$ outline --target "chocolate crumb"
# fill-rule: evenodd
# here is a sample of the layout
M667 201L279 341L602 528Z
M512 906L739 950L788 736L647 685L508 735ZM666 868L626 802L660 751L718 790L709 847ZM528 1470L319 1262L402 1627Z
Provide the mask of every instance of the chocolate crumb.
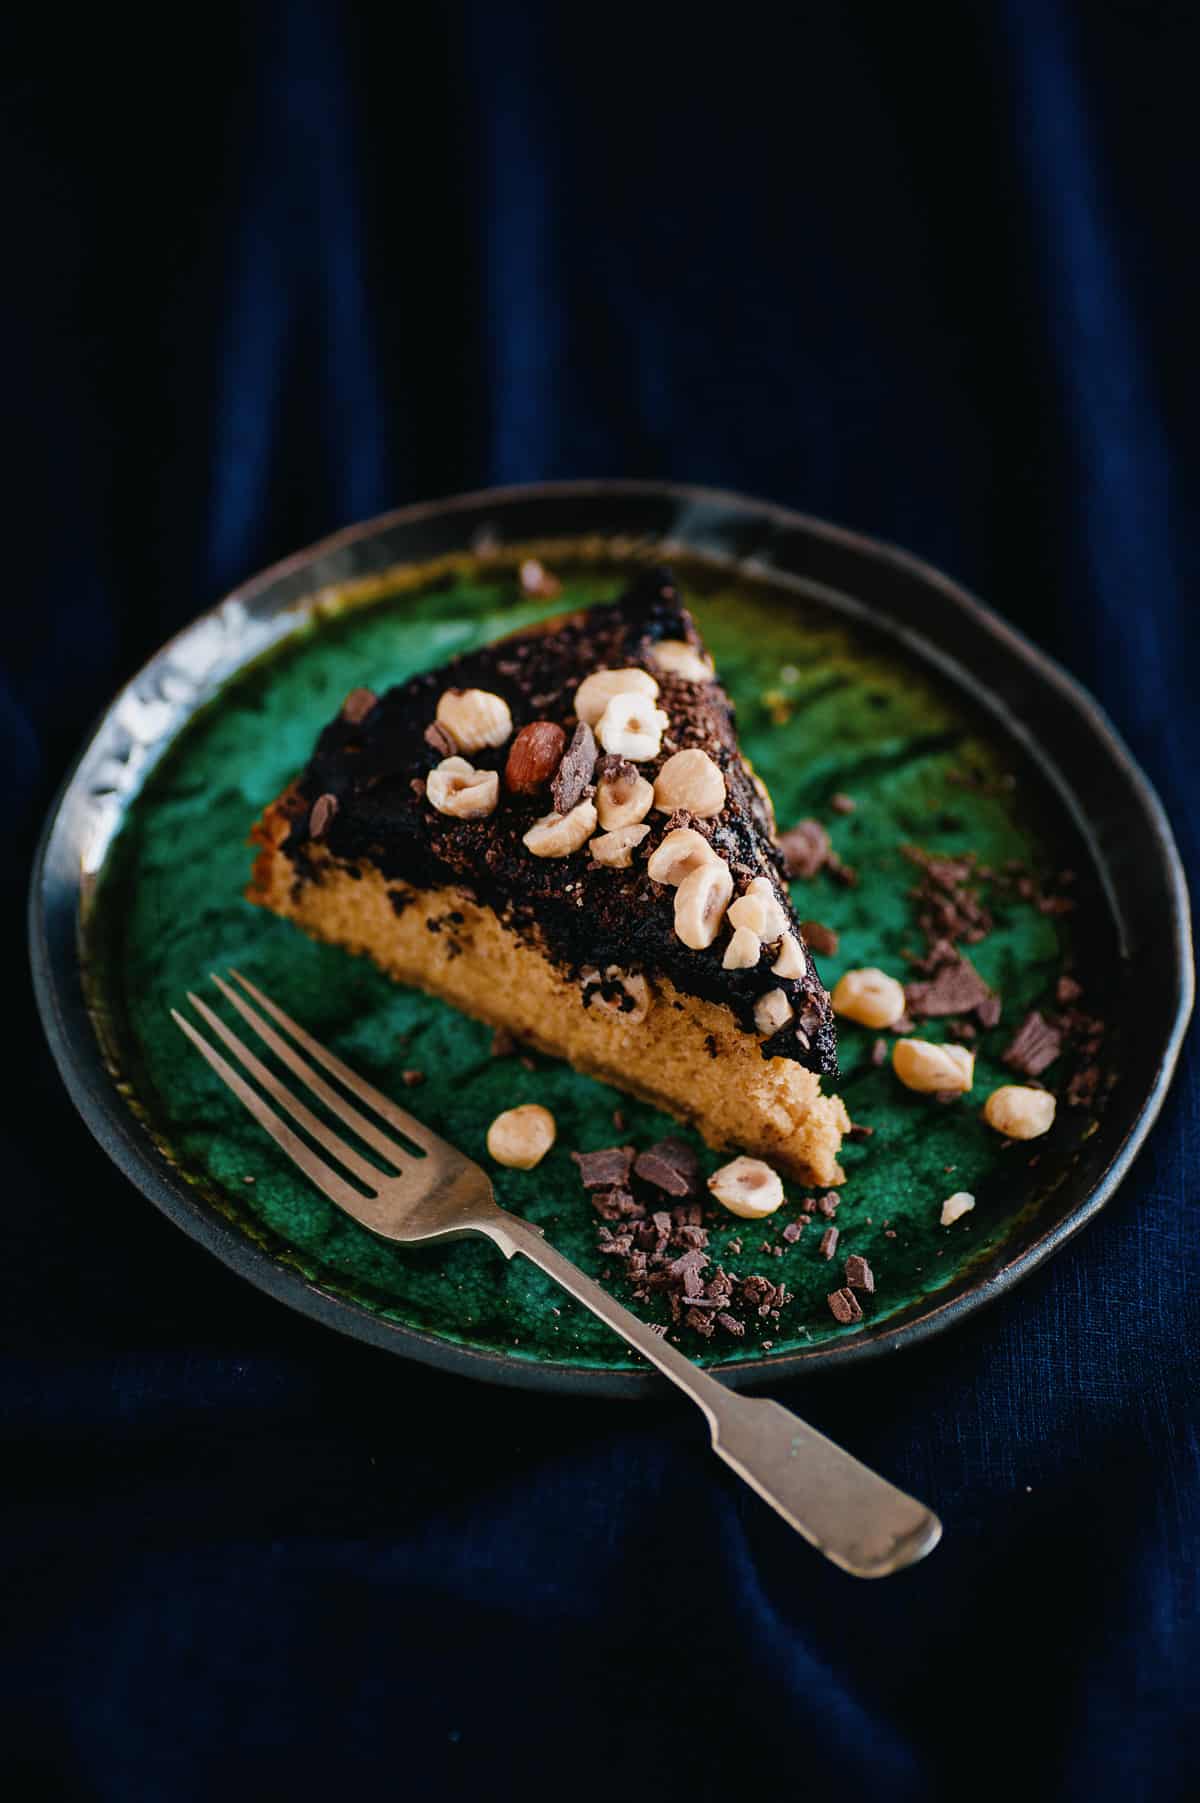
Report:
M573 1152L569 1155L577 1164L583 1186L587 1189L625 1187L628 1183L635 1155L633 1146L626 1145L589 1152Z
M1067 1085L1065 1096L1068 1106L1075 1108L1087 1106L1094 1101L1100 1082L1101 1072L1098 1064L1093 1063L1083 1066L1073 1074Z
M947 1025L947 1034L950 1039L959 1043L970 1043L978 1038L978 1029L972 1022L963 1020L950 1020Z
M792 1244L799 1240L804 1230L803 1225L798 1221L793 1221L786 1224L782 1231L782 1238L787 1244Z
M725 1332L737 1338L743 1337L746 1331L743 1323L727 1312L721 1311L715 1317L716 1324Z
M530 1054L523 1054L520 1058L521 1065L528 1071L535 1072L538 1067L535 1059Z
M872 1295L875 1289L875 1282L872 1270L864 1256L855 1254L848 1257L845 1262L844 1273L847 1286L853 1289L857 1289Z
M1055 999L1059 1006L1066 1007L1071 1006L1079 1000L1083 993L1083 987L1078 981L1068 975L1064 974L1058 978L1055 991Z
M1048 1022L1037 1010L1033 1010L1027 1016L1002 1056L1002 1063L1017 1072L1032 1077L1038 1075L1057 1059L1061 1052L1063 1041L1062 1033Z
M626 1132L628 1127L627 1119L622 1110L618 1108L613 1110L612 1117L612 1122L614 1129L620 1133Z
M339 805L337 798L332 794L327 793L319 796L312 806L309 818L309 834L311 839L320 839L327 831L338 811Z
M844 792L837 792L830 797L829 807L838 815L847 815L855 812L857 804L853 798Z
M863 1319L862 1309L852 1291L846 1287L827 1295L827 1303L836 1321L842 1325L856 1324Z
M826 1218L832 1220L839 1208L839 1199L836 1193L828 1190L817 1199L815 1205L816 1211Z
M409 1088L420 1086L425 1080L425 1074L423 1070L416 1068L410 1068L402 1071L401 1076L402 1083Z
M561 815L569 813L578 803L591 782L597 756L597 746L591 727L585 722L580 722L576 727L551 784L551 792L556 812Z
M490 1055L495 1058L511 1056L517 1049L517 1041L508 1029L501 1027L494 1031L490 1047Z
M848 1131L847 1137L852 1141L864 1141L874 1136L875 1128L864 1124L853 1123Z
M943 1105L949 1105L960 1100L963 1092L956 1090L940 1090L933 1093L933 1098L936 1103Z
M447 730L439 723L435 721L426 727L423 735L425 742L443 758L454 755L456 750L455 742Z
M888 1056L888 1046L886 1040L879 1036L874 1042L871 1053L871 1064L877 1068L886 1063Z
M816 920L803 920L800 924L802 937L810 948L819 956L835 956L839 948L839 936L835 931Z
M819 1245L819 1251L821 1255L827 1262L831 1260L835 1253L839 1237L839 1229L835 1226L831 1225L824 1230Z
M914 1024L911 1018L905 1013L892 1023L888 1030L894 1035L900 1037L911 1035L914 1029Z

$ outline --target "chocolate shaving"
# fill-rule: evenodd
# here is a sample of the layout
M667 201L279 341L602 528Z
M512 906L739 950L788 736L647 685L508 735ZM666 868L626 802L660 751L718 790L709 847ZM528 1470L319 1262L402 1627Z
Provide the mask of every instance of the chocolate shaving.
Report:
M782 1231L782 1238L787 1244L792 1244L799 1240L804 1230L803 1224L798 1221L793 1221L786 1224Z
M989 988L973 965L960 955L944 963L934 976L925 981L907 985L905 995L908 1014L916 1020L968 1013L992 999Z
M1062 1033L1048 1022L1037 1010L1032 1010L1027 1016L1002 1056L1002 1062L1011 1069L1027 1076L1037 1076L1059 1057L1063 1042Z
M815 920L805 920L800 923L801 934L808 946L819 956L835 956L839 948L839 937L836 931Z
M839 1199L836 1193L828 1190L815 1201L815 1210L828 1219L833 1219L839 1207Z
M309 819L309 835L312 840L320 839L327 831L338 811L339 805L337 798L332 794L327 793L319 796L312 807Z
M698 1172L698 1161L692 1149L683 1142L675 1139L667 1139L649 1148L638 1156L633 1167L636 1175L648 1183L674 1196L687 1196L694 1188Z
M582 1184L587 1189L625 1187L628 1183L634 1159L634 1147L620 1146L589 1152L573 1152L569 1155L578 1165Z
M819 1245L819 1251L827 1262L831 1260L835 1253L839 1237L839 1229L832 1225L824 1230Z
M576 727L551 784L551 792L556 813L564 816L579 802L591 782L597 758L597 746L591 727L585 722L580 722Z
M352 725L360 725L376 705L377 697L373 691L364 687L357 687L349 692L342 705L341 714L342 719Z
M836 1321L842 1325L856 1324L863 1319L863 1312L853 1292L847 1288L842 1288L827 1296L827 1303Z
M858 1255L850 1255L846 1260L844 1270L846 1285L852 1289L857 1289L867 1293L874 1293L875 1283L873 1273L865 1257Z

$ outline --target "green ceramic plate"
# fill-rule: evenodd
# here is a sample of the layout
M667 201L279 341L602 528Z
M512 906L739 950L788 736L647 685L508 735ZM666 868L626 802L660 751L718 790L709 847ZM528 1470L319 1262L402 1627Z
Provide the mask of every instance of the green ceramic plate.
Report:
M837 930L841 948L821 963L826 982L864 962L898 971L918 945L905 846L1031 867L1048 882L1073 869L1075 912L1049 915L1003 887L989 894L996 927L973 955L1006 1004L1002 1025L980 1036L974 1096L948 1107L912 1095L869 1058L874 1034L842 1031L843 1096L873 1137L846 1147L837 1264L821 1259L816 1222L791 1246L780 1237L802 1193L757 1229L713 1213L711 1252L731 1269L782 1279L794 1296L777 1325L707 1344L681 1329L680 1344L735 1382L895 1347L977 1305L1051 1251L1111 1193L1161 1100L1190 1000L1186 902L1174 849L1154 798L1101 717L1072 683L951 585L911 561L822 527L725 497L634 485L591 485L484 496L395 516L331 541L263 578L169 645L115 703L69 783L49 830L34 889L34 961L51 1040L83 1112L113 1155L174 1218L254 1281L333 1324L409 1354L510 1381L610 1390L653 1381L612 1335L519 1258L507 1263L482 1243L407 1252L374 1239L308 1185L222 1088L172 1024L168 1010L212 971L236 965L382 1088L400 1093L403 1069L426 1073L405 1101L442 1134L483 1163L486 1125L501 1108L536 1099L555 1113L559 1142L536 1172L495 1172L499 1200L536 1221L560 1249L621 1292L620 1277L597 1257L594 1218L568 1153L614 1142L613 1109L640 1145L671 1129L667 1119L558 1063L491 1057L488 1030L245 903L249 824L298 768L346 691L362 683L380 689L552 610L614 596L631 564L669 556L738 708L743 746L772 791L781 823L816 814L861 880L850 889L823 877L792 887L799 911ZM1097 1109L1064 1109L1047 1140L1006 1149L978 1118L984 1096L1008 1076L998 1057L1027 1008L1048 1001L1064 964L1074 968L1119 1053ZM866 1254L878 1285L860 1329L838 1328L825 1305L847 1252ZM521 598L516 565L535 551L565 583L554 604ZM1142 960L1154 1006L1133 1008L1120 975L1132 955ZM949 1230L938 1222L944 1196L970 1190L977 1208ZM839 790L856 801L852 814L830 808Z

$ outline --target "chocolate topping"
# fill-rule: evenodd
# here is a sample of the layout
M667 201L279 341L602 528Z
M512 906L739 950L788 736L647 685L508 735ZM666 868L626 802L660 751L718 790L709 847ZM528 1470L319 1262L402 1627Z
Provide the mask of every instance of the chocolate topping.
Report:
M673 749L702 748L720 768L726 782L727 806L706 827L715 851L736 871L779 876L782 858L771 840L767 812L738 751L731 706L717 683L691 683L654 664L653 648L658 639L684 640L702 651L701 640L666 571L648 570L619 601L472 651L441 670L423 673L382 695L361 721L338 717L325 729L298 786L306 811L295 819L285 847L300 883L320 877L308 854L307 807L324 794L339 803L323 843L343 866L373 865L385 878L418 888L457 885L496 911L503 921L573 975L590 966L666 977L682 992L729 1007L746 1031L755 1033L754 1006L768 989L783 988L799 1028L763 1044L764 1056L785 1056L826 1075L837 1073L835 1029L829 999L811 962L801 979L779 979L765 959L751 968L724 970L725 933L702 952L686 946L675 934L672 906L645 875L645 858L670 825L660 814L650 818L652 833L628 869L593 867L585 849L563 858L533 858L521 839L545 808L545 795L503 795L491 817L467 820L439 814L425 800L425 776L446 754L433 714L445 688L481 688L505 699L517 730L535 719L550 719L574 732L573 700L579 681L596 669L633 666L654 669L660 690L658 702L671 719L660 758L637 766L650 782ZM476 769L505 769L507 746L471 754ZM594 775L581 733L574 778L581 795Z
M565 815L580 801L591 782L597 755L597 748L591 726L581 721L576 727L551 784L551 791L556 812Z
M588 1189L627 1185L634 1160L634 1148L630 1145L599 1150L591 1153L572 1152L571 1157L578 1165L583 1186Z
M863 1313L857 1299L849 1288L842 1288L826 1297L829 1307L836 1321L842 1325L851 1325L863 1320Z
M962 956L956 956L942 965L931 979L908 985L906 989L907 1013L914 1020L967 1013L991 1000L991 992L973 965Z

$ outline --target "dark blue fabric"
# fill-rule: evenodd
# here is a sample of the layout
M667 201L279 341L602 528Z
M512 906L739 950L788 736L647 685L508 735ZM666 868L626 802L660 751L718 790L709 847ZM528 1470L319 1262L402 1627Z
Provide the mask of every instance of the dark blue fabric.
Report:
M7 515L0 733L18 839L2 863L13 943L35 824L92 714L162 637L262 563L384 506L493 482L579 474L667 476L741 488L901 542L966 580L1094 687L1162 793L1193 869L1200 818L1197 471L1195 24L1190 5L1011 0L944 5L702 9L216 4L193 15L13 8L3 29ZM782 1392L828 1431L939 1508L947 1539L926 1566L873 1587L831 1573L711 1465L699 1421L680 1409L569 1403L476 1388L337 1339L258 1296L173 1230L108 1166L59 1089L21 980L11 985L20 1105L4 1107L2 1739L7 1795L125 1802L370 1793L418 1798L843 1796L956 1801L988 1781L1046 1800L1195 1798L1200 1617L1198 1094L1195 1041L1150 1147L1105 1217L1019 1292L946 1339L854 1376Z

